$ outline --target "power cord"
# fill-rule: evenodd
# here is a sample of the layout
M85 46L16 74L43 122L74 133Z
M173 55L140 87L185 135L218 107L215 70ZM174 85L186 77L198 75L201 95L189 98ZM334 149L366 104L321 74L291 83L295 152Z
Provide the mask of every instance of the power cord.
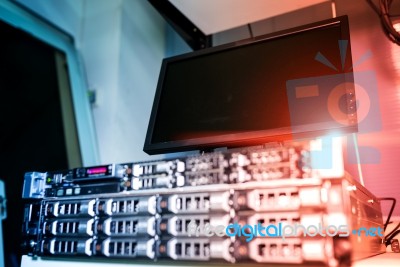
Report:
M398 223L398 224L390 233L385 236L385 244L386 246L391 245L392 241L396 235L400 233L400 230L396 230L400 227L400 223Z
M250 38L252 38L253 40L254 37L251 24L249 24L251 23L247 24L249 32Z
M383 201L392 201L392 205L389 212L387 219L384 225L384 229L385 231L390 221L390 219L392 215L394 209L396 205L396 199L394 198L388 197L386 198L378 198L378 200Z
M383 201L392 201L392 204L386 221L384 225L384 230L386 230L387 226L391 223L390 220L391 217L394 209L396 205L396 199L394 198L389 197L387 198L378 198L378 200ZM384 237L384 242L386 246L391 245L393 239L396 235L400 233L400 230L398 230L400 227L400 221L395 228L389 233Z
M366 0L373 10L377 13L380 18L383 29L385 33L391 41L397 44L398 45L400 45L400 33L396 31L396 30L393 25L392 21L392 17L399 17L399 15L391 15L390 12L390 8L393 2L393 0L379 0L379 4L377 7L372 0Z

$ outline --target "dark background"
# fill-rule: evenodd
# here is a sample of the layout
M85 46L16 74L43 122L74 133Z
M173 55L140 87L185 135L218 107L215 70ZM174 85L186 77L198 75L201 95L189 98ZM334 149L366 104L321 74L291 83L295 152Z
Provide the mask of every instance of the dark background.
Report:
M0 136L0 179L4 181L6 189L7 207L7 219L3 221L3 227L5 262L6 266L20 266L20 249L23 206L21 197L24 178L24 173L28 171L43 171L67 169L68 165L66 151L55 60L56 49L39 41L35 38L5 23L0 21Z

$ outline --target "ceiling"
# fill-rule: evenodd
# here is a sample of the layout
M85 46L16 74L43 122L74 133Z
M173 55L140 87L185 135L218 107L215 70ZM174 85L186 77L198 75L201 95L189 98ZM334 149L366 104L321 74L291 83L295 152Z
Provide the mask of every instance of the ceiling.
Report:
M331 1L329 0L258 0L175 0L168 0L174 5L199 28L203 31L204 34L208 35L250 23L264 19L269 18L300 9L321 3Z

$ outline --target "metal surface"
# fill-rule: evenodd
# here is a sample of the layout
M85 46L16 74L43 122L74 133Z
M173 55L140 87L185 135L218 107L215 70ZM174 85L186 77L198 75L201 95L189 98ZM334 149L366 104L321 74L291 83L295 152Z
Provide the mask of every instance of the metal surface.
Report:
M212 46L211 45L211 36L205 35L201 29L200 29L178 9L172 4L168 1L152 0L148 0L149 2L174 29L187 43L193 50L196 50Z

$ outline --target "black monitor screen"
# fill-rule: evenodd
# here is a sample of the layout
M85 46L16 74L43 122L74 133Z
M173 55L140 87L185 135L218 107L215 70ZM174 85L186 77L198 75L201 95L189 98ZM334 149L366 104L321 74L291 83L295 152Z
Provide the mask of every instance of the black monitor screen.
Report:
M211 148L258 144L301 136L312 136L331 131L356 131L356 115L351 104L354 98L353 77L351 70L352 65L347 17L340 17L326 21L238 43L206 49L175 57L165 59L163 63L144 149L149 154L180 151L194 149L206 150Z

